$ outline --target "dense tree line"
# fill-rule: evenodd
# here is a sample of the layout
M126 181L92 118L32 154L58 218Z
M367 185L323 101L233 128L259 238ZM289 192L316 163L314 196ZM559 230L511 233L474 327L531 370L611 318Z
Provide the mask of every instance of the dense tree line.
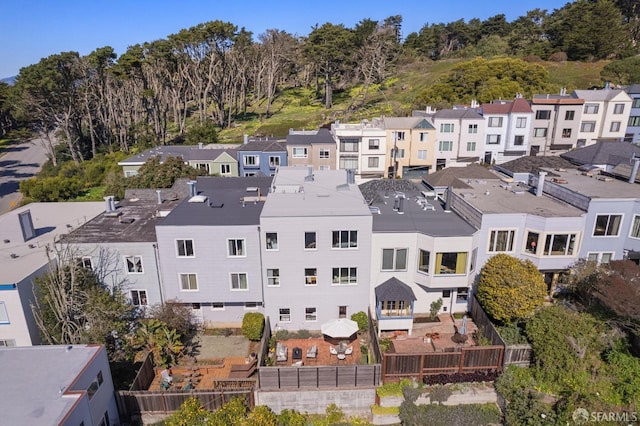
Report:
M226 128L241 120L251 106L259 105L264 119L273 114L272 105L283 90L298 87L310 88L327 109L332 107L334 90L358 87L360 92L349 107L355 109L366 103L369 88L391 76L400 57L436 60L448 58L504 55L535 56L545 59L560 51L570 60L591 60L629 57L637 52L640 11L633 0L578 0L552 12L536 8L509 24L503 14L482 21L475 19L424 25L419 32L410 34L401 42L402 16L392 16L380 21L364 19L351 28L330 23L315 26L307 36L297 36L273 28L255 38L252 33L231 23L217 20L203 23L158 40L131 46L119 57L111 47L101 47L84 57L73 51L55 54L21 70L13 87L0 86L0 138L19 122L27 123L46 139L54 135L65 144L71 159L77 164L102 152L129 151L133 145L143 147L194 140L186 137L189 126ZM52 162L56 164L55 151L51 149Z

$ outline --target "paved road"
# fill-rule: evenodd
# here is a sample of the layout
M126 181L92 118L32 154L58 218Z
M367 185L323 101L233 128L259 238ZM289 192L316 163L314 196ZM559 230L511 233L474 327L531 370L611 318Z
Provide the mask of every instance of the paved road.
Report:
M0 214L7 212L18 205L22 195L18 192L20 181L32 177L36 174L47 159L42 139L36 139L29 142L13 145L3 150L0 159Z

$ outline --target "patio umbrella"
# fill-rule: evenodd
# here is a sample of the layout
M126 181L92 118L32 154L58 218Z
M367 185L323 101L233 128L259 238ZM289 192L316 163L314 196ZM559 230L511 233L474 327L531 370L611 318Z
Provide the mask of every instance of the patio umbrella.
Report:
M321 325L321 332L325 335L332 338L346 338L350 337L355 334L358 330L358 325L355 321L345 318L340 319L335 319Z
M467 324L467 317L465 314L462 319L462 324L459 333L462 335L466 334Z

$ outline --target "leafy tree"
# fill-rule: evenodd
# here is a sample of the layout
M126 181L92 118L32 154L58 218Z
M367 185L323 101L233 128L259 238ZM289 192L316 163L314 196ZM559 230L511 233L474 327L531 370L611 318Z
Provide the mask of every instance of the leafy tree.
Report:
M432 319L436 319L441 308L442 308L443 302L442 298L439 298L439 299L431 303L430 308L430 318Z
M191 308L177 299L173 299L162 303L156 304L148 308L146 312L146 317L156 319L163 322L170 328L174 329L184 338L191 336L197 329L196 321Z
M256 406L248 415L245 420L244 425L249 426L278 426L278 418L269 407L262 405L260 406Z
M135 312L120 289L123 283L117 283L110 289L105 286L103 277L109 274L117 261L116 256L107 250L102 250L96 258L95 270L84 268L78 260L79 254L71 245L64 243L57 246L47 248L47 255L49 262L49 272L36 280L34 291L36 296L31 308L37 325L45 342L49 344L86 344L90 343L106 345L111 360L124 356L119 341L114 341L113 336L126 334L135 318Z
M324 81L325 108L331 108L333 103L333 90L336 78L343 77L348 70L350 70L353 62L352 52L355 41L354 33L342 25L335 25L330 23L326 23L319 27L317 25L309 35L304 49L304 53L308 60L313 63L323 77Z
M242 323L242 333L247 339L255 341L259 341L262 337L264 329L265 322L263 314L258 312L249 312L244 315Z
M181 336L177 331L158 319L152 318L141 321L132 339L132 346L139 349L141 353L151 353L156 365L170 366L177 363L179 359L184 353L185 346L182 341Z
M547 287L542 276L533 263L527 260L523 261L505 254L498 254L489 259L482 269L478 283L477 296L481 304L486 311L494 320L505 323L524 318L533 314L535 310L543 304Z
M366 313L364 311L360 311L351 315L351 320L355 321L358 325L358 331L361 333L368 331L369 327L368 317Z
M246 402L243 398L234 397L214 413L213 424L223 426L234 426L242 424L249 412Z
M167 418L164 422L168 426L202 426L214 424L214 415L211 411L206 409L198 398L194 397L190 397L181 405L180 409Z
M289 409L283 409L278 416L278 426L305 426L307 423L306 417L298 411Z
M186 132L185 137L185 144L190 145L196 145L199 143L209 144L212 143L217 143L218 141L217 127L212 123L210 122L206 122L202 124L190 127Z
M512 99L518 92L529 98L535 93L544 93L551 89L548 71L540 65L529 63L519 59L507 58L484 59L478 58L471 61L466 61L455 65L447 75L443 77L436 83L423 91L416 97L415 106L421 108L428 105L443 104L469 103L473 99L483 102L489 102L496 99Z
M521 56L536 55L542 58L548 57L550 50L550 46L545 34L545 24L548 17L548 12L537 8L527 12L525 16L520 17L511 23L511 31L507 38L512 53Z
M635 56L619 60L615 60L605 65L601 72L602 80L614 82L616 84L626 85L631 84L640 83L640 57Z
M159 157L152 157L145 162L140 168L137 175L130 177L127 183L127 187L138 188L170 188L178 178L187 178L194 179L198 176L206 175L206 171L194 168L185 163L182 158L176 157L167 157L163 163Z

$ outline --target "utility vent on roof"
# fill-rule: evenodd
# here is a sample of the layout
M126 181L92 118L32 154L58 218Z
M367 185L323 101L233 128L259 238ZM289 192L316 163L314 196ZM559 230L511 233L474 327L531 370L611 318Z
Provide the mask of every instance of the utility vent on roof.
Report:
M159 210L156 212L156 216L159 217L165 217L169 215L171 211L169 210Z
M600 175L595 178L597 179L604 182L609 182L615 180L612 178Z
M516 195L522 195L526 192L522 189L518 188L514 189L511 191Z
M222 208L224 205L224 203L215 204L211 202L208 203L209 207L214 208Z
M551 178L552 182L559 184L566 184L569 182L565 179L561 178Z
M204 195L194 195L187 201L190 203L203 203L207 201L208 197Z
M349 185L347 184L339 184L341 185L337 185L336 188L337 191L348 191L349 189Z
M323 197L323 198L331 196L329 194L325 193L320 193L316 195L319 197Z
M122 218L121 220L120 218L120 223L129 224L133 223L135 220L135 218Z
M372 214L381 214L380 208L375 206L369 206L369 209Z

